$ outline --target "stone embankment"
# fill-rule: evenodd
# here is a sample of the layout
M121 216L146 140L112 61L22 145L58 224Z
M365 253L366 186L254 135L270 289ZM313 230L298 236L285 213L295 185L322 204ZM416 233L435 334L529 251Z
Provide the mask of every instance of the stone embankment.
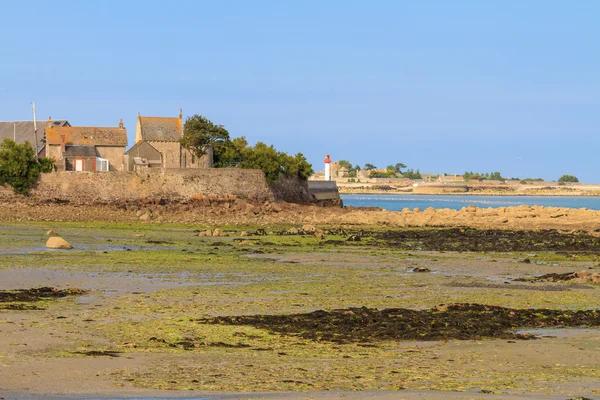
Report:
M310 224L318 226L381 226L393 228L400 227L423 227L460 226L491 229L537 229L584 230L590 232L600 232L600 211L593 210L530 206L499 208L478 208L471 205L460 210L440 209L389 211L378 208L340 208L267 201L253 201L233 196L200 195L183 202L173 202L159 198L128 201L106 205L87 205L49 202L41 204L32 204L12 202L3 204L0 208L0 220L7 221L140 221L148 223L183 223L217 225L247 225Z

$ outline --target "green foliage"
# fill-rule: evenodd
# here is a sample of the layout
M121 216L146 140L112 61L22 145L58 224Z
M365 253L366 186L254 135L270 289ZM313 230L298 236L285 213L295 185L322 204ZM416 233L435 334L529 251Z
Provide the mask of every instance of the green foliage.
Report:
M416 180L423 179L420 173L420 170L418 169L415 171L411 170L413 169L409 169L402 174L403 177Z
M578 178L576 176L565 174L560 177L558 181L560 183L575 183L579 182Z
M216 125L206 118L200 115L195 115L187 118L184 127L184 133L180 142L183 147L187 149L199 158L206 154L206 151L209 146L215 147L219 147L225 142L229 141L229 132L221 125Z
M395 171L389 171L391 170L383 171L371 170L369 174L369 178L397 178Z
M254 147L250 147L245 137L230 139L229 132L221 125L217 125L201 115L195 115L186 120L184 128L184 135L180 142L182 146L186 148L198 157L204 156L208 146L213 147L214 167L219 168L234 166L250 169L260 169L264 171L268 181L273 183L282 173L292 177L296 177L305 180L314 172L311 165L301 153L291 156L283 152L279 152L272 146L268 146L260 141Z
M337 162L340 167L345 168L349 170L353 169L352 164L347 160L341 160Z
M242 160L240 164L241 168L256 169L260 169L264 171L267 179L270 183L276 181L280 174L282 173L291 177L297 177L306 181L313 172L312 165L306 159L302 153L291 156L283 152L277 152L273 145L269 146L259 141L254 147L247 147L242 150Z
M239 165L241 162L243 157L244 151L248 146L246 138L242 136L231 140L217 142L213 147L213 159L215 168L222 168Z
M363 168L365 170L369 171L376 170L377 168L374 164L368 163L366 163Z
M35 153L30 143L26 141L24 144L19 144L9 139L5 139L0 145L0 186L10 185L16 193L27 195L29 191L36 183L40 174L40 165L37 161Z
M500 172L484 173L479 173L471 171L468 171L463 174L464 179L467 180L494 180L503 181L507 179L503 177L502 176Z
M39 159L40 167L40 171L44 173L48 173L53 171L54 169L54 161L52 158L46 157L42 157L40 158Z
M398 174L403 174L401 170L402 169L408 167L405 164L401 163L396 163L393 168L394 168L395 172L400 173Z

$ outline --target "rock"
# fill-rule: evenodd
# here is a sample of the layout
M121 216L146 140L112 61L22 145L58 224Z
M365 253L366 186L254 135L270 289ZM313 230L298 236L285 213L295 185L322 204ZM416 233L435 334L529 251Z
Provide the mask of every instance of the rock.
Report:
M219 228L217 228L212 232L212 236L216 237L220 236L224 236L223 234L223 230Z
M522 262L527 264L531 264L531 260L529 258L525 258Z
M360 236L354 235L350 235L352 236L348 237L347 241L361 241L361 240Z
M246 240L244 241L239 242L239 245L242 246L251 246L252 244L252 242Z
M314 235L315 237L321 240L323 240L325 237L325 235L323 231L321 230L319 230L314 233Z
M46 232L46 236L57 236L59 235L57 231L53 230L50 230Z
M72 246L66 241L60 237L58 236L54 236L49 238L46 244L47 249L48 248L55 249L72 249Z
M431 272L431 270L425 267L424 267L420 266L422 267L416 267L412 269L412 272L422 273L426 273Z
M133 237L143 237L146 235L144 234L134 234Z
M151 218L151 213L148 211L139 217L139 220L142 221L149 221Z
M211 230L206 230L201 232L197 235L199 236L204 237L211 237L213 234Z
M249 236L248 232L244 231L243 230L240 234L240 236L244 237Z
M477 207L475 205L471 205L467 207L466 206L465 211L468 212L472 213L477 212Z
M302 228L303 231L310 234L316 232L316 228L314 226L310 225L303 225Z

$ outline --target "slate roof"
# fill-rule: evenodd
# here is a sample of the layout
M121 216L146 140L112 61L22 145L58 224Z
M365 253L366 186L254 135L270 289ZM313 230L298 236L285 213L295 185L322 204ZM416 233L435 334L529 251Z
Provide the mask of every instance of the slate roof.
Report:
M142 140L149 141L166 141L171 142L175 141L178 142L181 138L183 133L182 124L182 118L158 117L149 117L139 116L138 118L140 123L141 135Z
M54 127L46 129L46 140L48 144L57 145L61 144L61 135L65 134L65 143L68 145L85 145L108 146L121 146L126 147L128 143L127 136L127 132L125 128L101 127L70 127Z
M65 146L65 151L63 154L63 158L72 157L78 157L93 158L97 157L96 147L93 145L74 145L72 146Z
M0 142L6 138L13 140L15 137L17 143L21 144L28 140L34 146L34 125L33 121L11 121L7 122L0 122ZM52 127L70 126L67 120L55 120L47 121L42 120L37 121L38 139L38 148L41 149L44 145L44 130L50 123ZM15 128L16 126L16 135L14 135Z

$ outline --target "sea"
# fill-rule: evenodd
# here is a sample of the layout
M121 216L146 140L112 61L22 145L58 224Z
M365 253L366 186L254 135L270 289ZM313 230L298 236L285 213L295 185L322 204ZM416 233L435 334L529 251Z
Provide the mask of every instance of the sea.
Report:
M341 196L344 206L363 207L379 207L387 210L398 211L405 208L412 209L419 208L423 210L427 208L442 209L446 208L457 210L470 205L474 205L480 208L494 208L524 205L535 205L548 207L583 208L594 210L600 210L600 197L574 196L487 196L465 195L439 195L365 194L345 194Z

